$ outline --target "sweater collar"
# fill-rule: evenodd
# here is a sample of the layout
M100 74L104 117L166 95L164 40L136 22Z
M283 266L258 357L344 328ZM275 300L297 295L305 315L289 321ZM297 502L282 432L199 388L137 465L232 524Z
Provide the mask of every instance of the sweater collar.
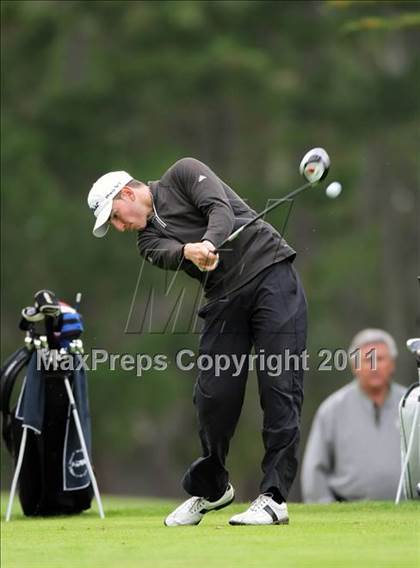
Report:
M147 184L151 192L152 196L152 198L156 204L157 195L158 183L160 182L156 181L148 181Z
M355 378L354 381L356 385L360 398L364 401L364 404L368 404L371 406L376 406L376 404L367 394L362 388L357 378ZM380 408L385 408L391 404L392 394L395 389L394 388L392 381L389 385L389 389L383 404Z

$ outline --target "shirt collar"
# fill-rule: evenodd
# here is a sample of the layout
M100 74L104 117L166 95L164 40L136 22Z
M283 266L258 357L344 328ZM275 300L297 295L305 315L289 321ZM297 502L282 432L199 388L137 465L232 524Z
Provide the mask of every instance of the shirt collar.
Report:
M155 203L157 198L158 181L148 181L147 184L150 189L152 195L152 199L153 199Z

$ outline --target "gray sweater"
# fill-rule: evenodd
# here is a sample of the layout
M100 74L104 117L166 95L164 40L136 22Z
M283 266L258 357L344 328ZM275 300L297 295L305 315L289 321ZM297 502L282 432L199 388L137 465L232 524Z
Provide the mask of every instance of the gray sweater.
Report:
M401 466L400 439L398 417L398 404L407 388L392 382L389 394L382 407L377 407L360 388L358 381L354 380L327 398L319 408L314 419L307 444L303 462L301 479L304 502L331 502L337 500L390 500L395 498Z

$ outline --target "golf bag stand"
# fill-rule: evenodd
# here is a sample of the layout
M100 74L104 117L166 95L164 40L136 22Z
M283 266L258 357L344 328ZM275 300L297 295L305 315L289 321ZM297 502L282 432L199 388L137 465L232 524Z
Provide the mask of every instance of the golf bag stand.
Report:
M96 479L93 470L82 429L78 412L72 389L67 375L63 375L64 383L68 398L72 415L75 423L83 455L98 507L99 515L101 519L105 518L103 507ZM24 425L22 428L22 435L18 457L16 466L12 482L7 509L6 514L6 522L10 521L12 508L24 456L27 438L28 427Z
M401 433L401 445L402 467L395 502L397 506L401 499L403 489L407 499L412 499L420 496L420 338L414 338L407 341L407 348L416 355L418 378L418 382L411 385L401 400L399 407L399 413Z

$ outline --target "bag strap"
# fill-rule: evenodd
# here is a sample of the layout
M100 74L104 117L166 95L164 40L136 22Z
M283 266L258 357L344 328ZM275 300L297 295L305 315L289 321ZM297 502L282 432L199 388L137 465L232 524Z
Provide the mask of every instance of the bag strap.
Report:
M415 382L408 387L400 402L402 408L404 408L406 404L407 400L411 393L414 389L419 387L420 386L419 382Z
M22 347L12 354L5 362L0 371L0 409L3 414L3 419L10 414L10 400L14 385L17 377L23 368L28 362L32 355L32 351L28 350L27 347Z

